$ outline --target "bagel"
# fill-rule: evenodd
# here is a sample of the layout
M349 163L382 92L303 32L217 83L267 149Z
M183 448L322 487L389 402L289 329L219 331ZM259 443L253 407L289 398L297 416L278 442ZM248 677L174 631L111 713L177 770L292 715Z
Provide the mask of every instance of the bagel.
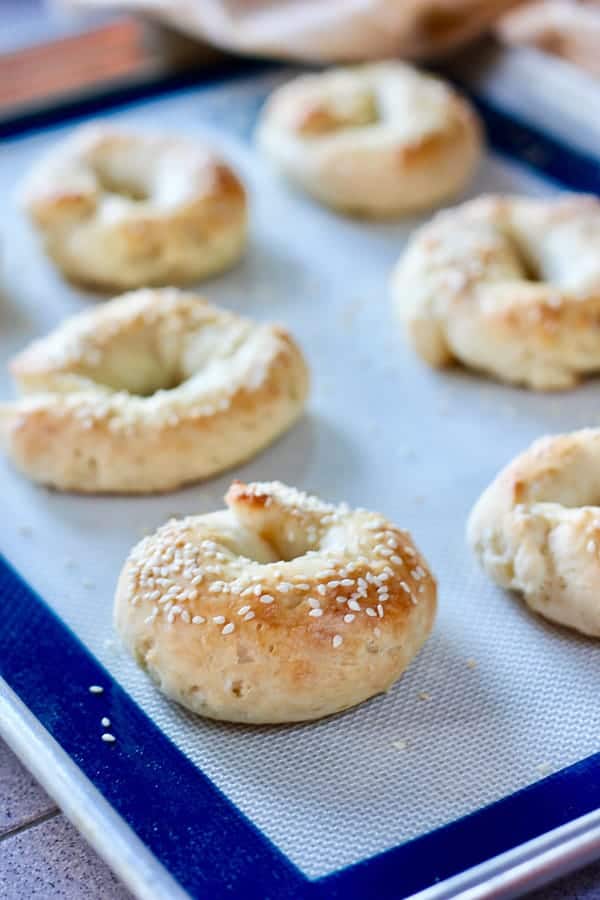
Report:
M542 391L572 388L584 375L600 371L600 200L582 195L547 199L487 196L439 214L413 236L391 279L394 304L417 353L433 367L444 367L456 361L502 380Z
M207 277L232 266L242 254L246 239L247 202L244 187L231 167L200 142L157 134L137 133L106 125L81 127L36 164L22 190L22 204L42 238L48 255L70 280L100 290L120 290L155 285L187 284Z
M600 76L600 11L597 2L582 3L571 0L538 0L518 5L517 9L504 14L497 23L496 30L499 37L508 44L532 46L546 52L563 58L596 76Z
M32 480L67 491L140 493L169 490L211 475L252 456L290 426L303 409L308 387L307 367L299 348L282 328L269 324L257 324L212 306L196 296L173 289L147 290L123 295L95 309L73 316L48 336L35 342L12 361L11 371L23 396L15 402L0 405L0 442L16 466Z
M481 133L477 118L470 105L446 84L398 61L329 70L324 73L300 76L276 90L267 102L257 129L257 144L280 171L322 203L345 213L373 218L397 217L434 206L459 191L472 175L481 154Z
M521 593L529 607L547 619L591 636L600 637L600 472L600 428L590 428L563 435L545 437L535 442L500 473L479 499L470 516L467 529L468 541L483 567L492 579L502 586Z
M235 481L226 496L227 510L170 521L134 547L119 577L115 601L115 624L127 648L168 697L209 718L250 723L279 723L315 719L351 707L388 688L400 676L431 632L436 606L436 583L408 534L375 513L328 504L277 482L245 485Z

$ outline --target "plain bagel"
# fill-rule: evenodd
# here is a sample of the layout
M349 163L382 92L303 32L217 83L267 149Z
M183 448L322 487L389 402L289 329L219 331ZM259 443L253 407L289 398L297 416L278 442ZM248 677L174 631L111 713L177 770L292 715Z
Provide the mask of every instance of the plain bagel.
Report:
M442 367L457 361L502 380L543 391L572 388L584 375L600 371L600 201L595 197L577 195L546 199L512 196L485 196L439 214L413 236L392 277L392 288L395 308L417 353L431 366Z
M505 14L498 21L496 31L501 40L509 44L531 46L565 59L581 67L596 76L600 76L600 10L596 1L579 3L578 0L538 0L518 5L516 9Z
M49 335L35 342L12 361L11 369L22 398L0 406L0 440L14 464L32 480L68 491L138 493L168 490L211 475L252 456L288 428L301 413L307 395L308 373L302 353L290 335L277 325L258 324L212 306L196 296L173 289L135 291L71 318Z
M481 153L481 135L477 118L470 105L447 84L400 62L383 62L301 76L276 89L267 102L258 126L257 139L259 146L279 170L321 202L345 213L375 218L397 217L434 206L459 192L473 173Z
M409 535L376 513L332 505L276 482L245 485L236 481L226 496L227 510L170 521L134 548L122 571L116 592L115 623L126 646L166 695L199 714L213 718L250 723L274 723L315 719L348 708L386 689L401 675L430 633L436 609L436 583Z
M22 192L22 203L43 240L47 253L70 280L104 290L121 290L153 285L184 284L203 279L235 264L246 243L247 205L245 189L231 167L200 141L159 134L129 131L112 126L83 126L38 162L27 179Z
M600 429L586 429L567 434L542 438L534 443L507 466L484 492L471 513L467 531L468 541L484 569L497 584L521 593L529 607L546 618L589 635L600 637Z

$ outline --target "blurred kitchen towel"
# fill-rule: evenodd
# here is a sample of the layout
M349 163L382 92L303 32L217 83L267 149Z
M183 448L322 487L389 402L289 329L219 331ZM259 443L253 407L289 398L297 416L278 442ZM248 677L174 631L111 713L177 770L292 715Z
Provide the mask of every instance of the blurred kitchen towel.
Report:
M516 0L61 0L61 6L73 9L118 9L147 15L186 34L204 39L222 48L248 54L319 62L360 60L396 56L418 59L438 56L475 37L484 30L503 12L515 4Z
M544 51L561 57L600 77L600 2L595 0L537 0L523 4L502 16L497 27L498 36L508 44L532 46Z

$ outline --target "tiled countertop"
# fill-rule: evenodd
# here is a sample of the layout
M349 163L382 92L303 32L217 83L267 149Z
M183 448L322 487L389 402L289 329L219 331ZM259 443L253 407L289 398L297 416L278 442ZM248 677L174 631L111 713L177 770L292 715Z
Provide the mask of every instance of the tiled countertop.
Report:
M0 899L7 900L82 898L86 900L131 900L131 896L62 814L53 802L20 763L4 743L0 741ZM600 900L600 862L528 896L530 900Z
M54 900L58 898L85 898L89 900L130 900L131 896L83 839L3 742L0 741L0 897L4 900Z

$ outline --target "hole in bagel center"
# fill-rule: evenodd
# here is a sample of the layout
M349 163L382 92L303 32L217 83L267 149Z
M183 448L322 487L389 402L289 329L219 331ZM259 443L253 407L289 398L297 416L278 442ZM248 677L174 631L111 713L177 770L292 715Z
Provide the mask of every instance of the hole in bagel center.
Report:
M509 248L512 252L521 271L521 278L531 283L548 285L559 289L565 287L564 277L558 265L554 265L552 257L548 254L537 252L535 242L529 239L526 234L520 232L520 228L514 228L501 229L501 233Z
M433 39L442 40L451 38L455 32L460 31L467 23L468 19L468 15L458 10L447 9L438 4L423 12L418 19L416 29L418 34L426 38Z
M160 391L172 391L200 375L204 379L201 386L210 392L229 379L230 368L235 365L236 355L247 346L248 326L242 325L233 331L230 324L210 319L194 325L186 315L179 319L175 311L167 312L154 318L136 317L116 333L109 334L78 366L77 373L115 391L124 391L132 395L148 397Z
M317 100L312 104L308 104L304 112L301 124L301 129L304 134L317 136L338 131L362 128L379 122L381 117L376 96L374 92L368 88L358 88L354 85L336 85L329 96L322 100Z
M134 339L131 335L112 337L109 347L104 347L99 361L82 365L79 370L79 374L90 378L96 383L115 391L123 391L135 396L149 397L160 391L173 390L186 381L188 377L176 360L167 360L156 342L152 340L151 336L142 334Z
M132 366L126 371L112 371L108 369L93 374L94 381L115 391L128 393L135 396L144 397L149 397L161 391L173 390L182 384L187 379L178 373L170 372L166 368L147 360L141 360L139 366Z
M535 283L540 283L550 281L550 278L546 278L539 263L533 257L529 250L516 234L512 234L508 236L508 240L517 258L522 271L522 275L525 280Z
M349 545L346 526L344 525L329 527L323 532L319 533L319 529L313 525L305 527L301 525L294 527L290 531L284 526L272 523L266 528L260 531L260 538L267 543L277 558L276 562L289 562L302 558L310 552L316 552L332 550L343 552Z
M148 200L150 196L148 189L140 176L132 172L124 173L109 165L97 163L94 168L96 179L101 190L106 193L115 195L136 203L142 203Z
M260 563L272 564L289 562L303 557L309 551L318 549L322 542L315 540L310 541L303 528L295 528L292 533L286 531L286 527L278 523L270 523L253 533L259 538L260 544L255 544L253 540L240 542L239 539L234 545L221 537L220 539L232 552ZM266 559L261 548L266 544L270 552Z

